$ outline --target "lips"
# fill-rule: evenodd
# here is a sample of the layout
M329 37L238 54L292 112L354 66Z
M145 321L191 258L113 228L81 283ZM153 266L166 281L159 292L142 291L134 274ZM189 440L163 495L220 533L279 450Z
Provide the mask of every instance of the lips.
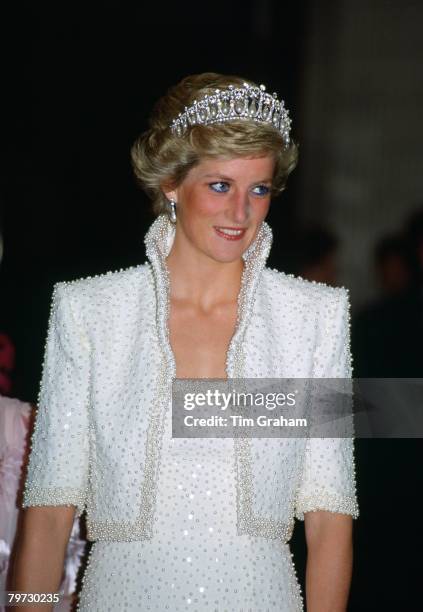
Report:
M246 228L240 228L220 226L215 226L214 228L217 234L224 239L233 241L242 239L247 231Z

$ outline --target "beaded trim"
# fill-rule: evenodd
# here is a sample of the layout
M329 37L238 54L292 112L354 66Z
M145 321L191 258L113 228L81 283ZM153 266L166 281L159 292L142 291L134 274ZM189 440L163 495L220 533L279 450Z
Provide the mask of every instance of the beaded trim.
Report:
M169 232L174 228L166 215L162 215L154 221L147 233L145 239L146 251L155 287L156 301L156 321L160 348L163 354L163 361L156 381L155 394L152 404L145 444L145 465L141 487L140 508L139 516L135 523L125 522L104 521L88 525L88 533L89 539L100 541L108 541L115 536L118 540L130 541L136 538L148 540L154 536L154 520L157 497L157 490L164 430L165 415L171 403L172 380L176 372L176 366L170 346L167 323L169 312L169 275L161 250L169 238Z
M333 512L350 515L355 519L358 518L359 514L358 504L355 497L345 496L330 494L324 491L319 491L306 497L302 497L297 500L297 507L295 513L296 518L300 520L304 520L304 513L317 510L330 508L332 513Z
M140 513L135 525L122 522L117 523L108 521L91 524L88 528L89 539L109 540L111 536L119 536L120 540L139 538L152 539L157 495L157 488L166 413L171 403L172 380L176 374L175 359L170 344L168 323L170 304L170 285L169 274L165 261L173 241L175 228L166 215L160 215L153 223L145 236L146 252L155 285L157 301L156 319L159 342L163 355L163 365L157 379L156 395L150 417L145 448L145 469L141 492L141 504ZM242 256L245 262L238 299L238 315L234 333L229 346L226 358L226 371L228 377L242 377L242 364L244 360L242 341L245 330L252 313L255 292L272 244L272 230L267 223L263 222L255 239ZM238 522L237 529L239 534L246 533L265 535L275 534L275 526L272 521L260 519L252 513L251 476L251 465L249 459L250 440L235 440L234 450L237 497ZM287 525L276 525L276 537L286 538L289 532Z
M170 298L169 293L170 284L168 271L165 260L171 246L175 229L166 215L160 215L152 225L145 238L146 249L156 284L157 306L157 325L160 343L164 358L164 366L161 372L157 398L151 418L148 433L148 446L146 450L146 471L143 487L143 507L140 521L144 526L143 532L146 537L151 537L153 530L157 482L161 455L160 451L162 443L165 411L169 410L172 379L176 374L175 359L170 345L168 323ZM243 337L252 314L256 292L261 274L269 254L273 238L272 230L267 223L263 222L255 239L243 255L244 265L238 299L238 313L235 328L226 357L226 373L228 378L242 378L245 358L243 347ZM236 482L237 516L237 531L239 535L243 534L258 535L271 538L279 538L286 542L290 539L293 526L277 520L261 517L254 514L252 506L253 497L251 457L251 440L234 438L234 455Z
M246 534L254 536L260 536L272 539L281 539L285 544L289 541L292 535L293 529L293 522L287 523L275 519L257 516L253 511L253 489L251 459L251 443L249 439L234 439L236 468L237 492L237 515L238 519L237 530L239 535Z
M50 506L55 505L53 500L60 500L60 505L73 506L77 507L75 517L80 517L84 511L86 498L85 490L65 487L51 487L47 488L33 487L25 487L24 502L22 507L33 506Z
M156 304L156 322L159 344L163 357L162 365L158 374L146 437L145 450L145 465L141 490L140 512L135 524L127 522L116 522L106 521L92 524L88 528L88 534L90 539L101 541L110 540L110 536L118 536L118 540L132 540L136 537L148 540L155 534L153 529L157 498L157 490L164 430L165 416L170 406L171 400L172 381L176 373L176 365L170 344L168 327L170 282L168 270L165 261L173 235L174 227L166 215L160 215L151 225L145 237L146 254L149 260L149 266L155 286Z
M94 522L87 521L87 535L89 540L108 541L112 539L120 541L149 540L153 537L154 516L157 497L157 487L164 427L164 414L169 407L171 390L167 373L167 368L165 364L161 369L157 379L155 396L149 422L145 445L145 465L141 487L139 515L135 523L124 521L108 521Z

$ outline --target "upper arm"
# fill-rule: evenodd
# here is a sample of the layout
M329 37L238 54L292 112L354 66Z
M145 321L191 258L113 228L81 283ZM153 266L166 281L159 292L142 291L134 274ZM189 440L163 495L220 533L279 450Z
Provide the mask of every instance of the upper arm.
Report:
M352 538L353 519L351 515L335 513L327 511L320 510L318 511L304 513L304 521L305 535L308 548L309 547L320 542L322 538L333 538L339 542L341 537L348 539Z
M24 508L24 522L27 528L32 532L32 530L39 532L39 530L54 531L55 534L62 533L66 542L71 532L77 509L73 506L36 506Z

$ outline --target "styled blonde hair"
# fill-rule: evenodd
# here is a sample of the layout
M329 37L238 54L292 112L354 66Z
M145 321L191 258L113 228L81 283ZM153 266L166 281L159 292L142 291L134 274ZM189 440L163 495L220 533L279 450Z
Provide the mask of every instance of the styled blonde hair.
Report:
M149 120L149 129L138 137L131 148L131 158L135 175L140 185L152 200L154 213L158 215L168 211L168 202L162 188L173 190L180 185L190 170L204 159L219 158L256 157L272 154L275 160L275 168L272 185L272 195L279 193L285 188L286 181L290 173L296 166L298 158L298 146L293 142L286 148L281 134L271 124L257 123L252 120L235 120L219 124L191 126L182 137L171 133L170 124L184 109L203 97L214 93L217 88L223 89L231 85L242 87L243 83L257 85L238 76L223 75L209 72L186 77L160 98L154 107Z

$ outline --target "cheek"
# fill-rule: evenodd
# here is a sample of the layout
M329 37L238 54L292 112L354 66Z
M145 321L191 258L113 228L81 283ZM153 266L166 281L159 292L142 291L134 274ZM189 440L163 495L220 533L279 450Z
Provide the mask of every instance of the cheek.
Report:
M213 216L220 213L225 207L224 198L213 197L213 194L208 193L207 191L201 190L201 191L191 193L189 197L185 201L185 207L191 218L204 218Z

